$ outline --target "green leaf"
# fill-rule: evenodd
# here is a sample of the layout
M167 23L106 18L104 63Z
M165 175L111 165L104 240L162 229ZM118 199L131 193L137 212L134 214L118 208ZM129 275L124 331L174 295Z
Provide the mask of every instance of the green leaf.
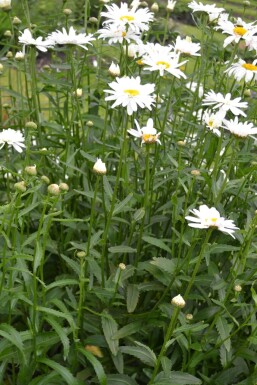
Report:
M154 385L199 385L203 382L202 381L196 377L190 374L182 372L172 371L171 371L169 375L166 374L162 372L156 378L153 384Z
M129 284L127 287L126 297L127 309L128 313L132 313L135 309L137 305L139 298L139 289L137 285L133 284Z
M69 339L66 334L65 332L65 328L56 321L53 317L49 316L48 315L45 319L52 327L58 335L62 343L64 351L64 359L66 359L68 355L70 347L70 344Z
M79 383L78 381L71 373L67 368L52 360L46 358L42 358L38 360L41 363L46 365L56 371L63 379L68 385L79 385Z
M49 314L54 316L66 319L69 323L72 328L74 328L74 321L72 317L69 312L68 314L54 309L40 306L38 306L37 309L39 311L49 315Z
M145 209L143 208L141 208L137 210L136 211L134 214L133 218L135 222L139 221L144 218L145 214Z
M24 352L24 347L22 339L20 334L13 326L6 324L1 324L0 327L0 336L1 336L9 341L12 345L16 346L20 353L24 361L25 362L26 362L26 358Z
M37 269L38 268L40 264L44 254L42 246L40 240L37 240L36 243L36 250L35 255L33 268L33 272L36 273Z
M77 262L62 254L61 255L61 256L65 261L70 268L79 276L80 274L80 267L78 263Z
M118 246L111 247L107 250L111 253L133 253L137 251L137 250L128 246L122 245L120 245Z
M137 385L137 382L132 378L126 375L122 374L112 374L107 376L107 385Z
M105 174L103 177L103 180L104 190L107 195L110 199L112 199L113 193L112 187L111 186Z
M55 282L53 282L46 287L46 291L50 290L54 288L59 287L73 285L79 285L79 282L77 280L73 279L63 279Z
M106 385L107 381L105 372L104 371L103 367L99 360L90 352L86 350L81 347L78 348L78 349L86 358L92 365L95 371L95 372L100 384L102 385Z
M113 336L117 333L118 329L118 326L116 322L110 314L106 311L105 310L102 314L102 326L104 335L108 345L113 355L115 355L118 353L119 345L118 340L113 339Z
M223 343L227 351L229 352L231 348L231 344L230 335L231 328L227 321L224 317L218 317L217 321L216 322L216 327L220 336L221 340L225 340Z
M150 263L167 272L170 274L173 274L175 270L176 266L173 260L167 258L161 257L155 257Z
M156 363L156 356L154 352L147 346L141 343L137 342L135 342L136 346L124 346L120 347L120 351L126 354L128 354L133 356L139 359L144 363L150 366L154 367Z
M123 211L128 207L126 206L128 202L132 199L133 195L133 193L130 193L126 198L116 205L115 206L113 213L113 215L115 215Z
M157 247L166 251L171 254L171 249L161 240L153 237L147 236L143 236L142 239L146 242Z
M112 338L115 339L120 339L126 337L139 331L142 325L142 323L140 322L133 322L127 325L126 325L117 331L118 332L114 334Z

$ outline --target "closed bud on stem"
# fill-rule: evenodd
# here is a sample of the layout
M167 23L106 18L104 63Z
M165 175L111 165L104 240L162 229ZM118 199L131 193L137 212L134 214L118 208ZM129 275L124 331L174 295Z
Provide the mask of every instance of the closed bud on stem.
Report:
M25 124L25 128L33 130L36 130L37 128L37 124L31 121L30 121Z
M68 8L64 8L66 9L63 9L63 13L67 16L71 15L72 14L72 10Z
M124 263L120 263L119 266L119 267L121 270L125 270L126 269L126 265Z
M234 290L237 292L241 292L242 290L242 286L238 284L234 286Z
M93 127L94 123L91 121L87 121L86 124L88 127Z
M91 17L88 19L90 23L95 24L99 23L98 22L98 19L95 17Z
M83 251L78 251L76 255L77 255L78 258L84 258L86 255L87 254Z
M47 184L47 186L50 182L50 179L45 175L44 174L41 178L41 181Z
M26 190L26 185L24 181L21 181L16 183L15 182L14 187L15 189L20 192L25 192Z
M181 295L180 294L176 296L172 298L172 299L171 303L175 306L180 308L184 308L186 304L186 303Z
M25 167L25 171L28 175L32 176L36 176L37 174L37 170L35 165L33 166L29 166Z
M0 62L0 74L2 74L4 67Z
M23 53L24 52L18 51L15 55L15 60L19 61L23 61L25 56Z
M193 315L189 313L187 314L186 315L186 319L188 320L192 320L193 319Z
M10 11L12 7L11 4L11 0L0 0L0 9L2 9L4 11Z
M56 184L51 184L47 187L49 188L47 189L49 194L54 196L58 196L60 193L60 189L58 185Z
M67 184L63 182L64 183L60 183L59 186L60 190L64 192L68 192L69 191L69 187L68 184Z
M191 175L196 176L200 176L201 174L202 173L198 170L192 170L191 173Z
M13 53L10 51L8 51L6 55L7 58L9 59L13 58Z
M119 65L114 63L115 62L112 62L109 68L109 70L108 70L111 75L115 77L118 76L120 76L120 69Z
M76 91L73 92L73 95L79 98L82 97L83 93L83 90L81 88L77 88Z
M22 21L16 16L15 16L12 21L13 25L17 25L21 24Z
M93 170L96 174L101 175L105 175L107 172L106 166L105 163L104 164L100 158L99 157L93 167Z
M159 11L159 7L158 2L157 4L156 2L152 4L151 9L152 12L157 13Z
M12 32L10 30L7 30L4 32L4 36L7 37L12 37Z
M186 142L184 141L178 141L177 144L182 147L184 147L186 144Z

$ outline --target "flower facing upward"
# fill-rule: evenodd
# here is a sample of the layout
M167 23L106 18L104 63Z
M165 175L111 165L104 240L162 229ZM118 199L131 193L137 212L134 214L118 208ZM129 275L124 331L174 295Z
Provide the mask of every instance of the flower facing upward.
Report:
M190 221L189 226L191 227L203 229L211 228L215 228L222 232L231 235L234 239L233 233L239 228L235 226L232 220L228 220L223 217L221 217L219 212L214 207L210 208L206 205L200 205L199 210L195 209L189 211L195 215L193 216L186 216L185 218Z
M51 39L55 44L66 45L66 44L71 45L76 45L86 50L88 49L86 45L90 44L91 45L92 45L91 41L95 40L95 39L92 34L86 35L88 34L82 33L77 33L75 29L72 27L70 27L68 33L64 27L62 30L62 32L58 30L57 30L49 35L49 39Z
M111 6L106 5L107 12L101 12L101 16L108 18L103 24L113 24L117 26L130 26L134 31L139 32L147 31L149 28L148 23L153 20L153 14L146 8L141 9L137 9L137 3L133 8L129 8L127 3L121 3L120 9L116 4L109 5Z
M257 134L257 127L254 127L253 123L245 122L240 122L238 121L238 117L233 118L235 119L228 120L224 120L224 125L223 127L227 130L228 130L233 134L238 137L240 137L245 138L245 137Z
M12 146L14 149L20 153L21 153L26 146L25 147L24 140L25 140L20 130L17 131L13 129L10 128L5 130L0 133L0 148L1 150L6 143L8 146Z
M206 126L215 134L220 137L221 135L220 131L217 129L222 126L222 121L223 121L225 116L224 113L220 112L214 113L208 110L204 111L203 120Z
M225 72L230 76L234 76L235 79L239 81L243 79L247 82L249 82L253 79L256 80L257 78L257 59L256 59L251 63L246 63L244 60L240 59L237 63L233 63L230 68L228 68Z
M129 43L132 41L138 42L141 41L140 37L140 33L136 33L133 29L130 28L130 26L126 27L127 26L123 25L118 26L114 24L110 24L105 27L106 28L100 29L98 31L99 37L97 38L101 39L106 40L104 39L109 39L108 43L111 45L115 43L119 43L122 44L124 40L128 42Z
M249 32L253 31L257 32L257 28L255 24L253 23L247 23L245 22L240 18L237 19L236 23L232 23L231 21L225 19L224 21L222 18L218 21L218 26L214 28L221 31L222 29L222 33L230 35L224 41L223 47L225 47L233 42L237 43L242 39L246 39Z
M203 105L213 106L214 109L220 109L220 113L221 112L231 111L234 115L241 115L246 116L246 114L240 109L244 108L247 108L249 103L245 102L240 102L241 98L240 97L234 98L236 99L231 99L231 95L232 94L228 93L224 96L220 93L216 93L212 90L205 94L205 98L203 100Z
M141 139L142 140L141 145L144 143L149 144L157 142L160 144L161 144L160 140L159 139L160 133L158 133L156 129L153 126L153 119L149 118L147 122L146 126L145 126L141 128L140 127L136 119L135 121L137 128L137 130L133 129L128 130L129 133L134 136Z
M116 78L116 80L108 84L112 90L104 90L104 92L112 94L104 99L107 101L115 101L111 108L121 105L123 107L127 107L127 111L128 115L132 115L133 113L137 111L138 106L142 108L148 108L150 111L154 102L154 98L151 94L153 93L155 85L153 84L149 84L141 85L141 80L139 76L135 78L129 77Z
M41 36L36 39L33 38L31 33L29 29L25 29L21 35L18 39L21 44L23 44L23 55L25 52L25 46L29 45L36 46L37 49L43 52L46 52L48 48L52 48L54 45L54 41L49 37L45 40L43 42L43 38Z

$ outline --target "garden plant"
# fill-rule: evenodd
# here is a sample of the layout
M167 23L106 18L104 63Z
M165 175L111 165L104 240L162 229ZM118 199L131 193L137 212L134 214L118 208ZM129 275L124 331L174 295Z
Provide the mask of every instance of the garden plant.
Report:
M257 384L257 235L257 147L257 21L244 17L251 4L245 0L235 15L221 3L164 0L160 1L61 1L51 4L51 14L34 19L36 3L28 0L0 0L0 339L0 384L7 385L253 385ZM190 21L190 35L176 27L176 9L181 9Z

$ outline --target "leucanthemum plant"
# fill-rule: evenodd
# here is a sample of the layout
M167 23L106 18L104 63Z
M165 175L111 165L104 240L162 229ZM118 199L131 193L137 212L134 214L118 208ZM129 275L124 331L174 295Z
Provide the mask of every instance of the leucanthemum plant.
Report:
M256 55L257 47L256 13L253 6L223 2L173 1L151 2L151 10L143 0L126 1L41 1L44 11L27 0L15 1L0 0L0 19L3 23L0 56L0 326L0 384L11 385L81 385L88 384L111 385L206 385L248 385L256 383L256 316L257 172L256 145L257 123Z

